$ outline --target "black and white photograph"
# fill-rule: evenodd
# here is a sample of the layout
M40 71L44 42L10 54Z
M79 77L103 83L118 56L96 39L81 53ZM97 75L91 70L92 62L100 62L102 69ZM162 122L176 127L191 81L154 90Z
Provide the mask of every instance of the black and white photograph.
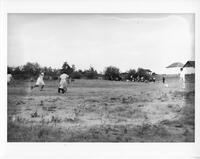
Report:
M115 142L126 143L156 142L167 143L195 143L195 15L191 13L8 13L7 18L7 142L92 142L111 143Z

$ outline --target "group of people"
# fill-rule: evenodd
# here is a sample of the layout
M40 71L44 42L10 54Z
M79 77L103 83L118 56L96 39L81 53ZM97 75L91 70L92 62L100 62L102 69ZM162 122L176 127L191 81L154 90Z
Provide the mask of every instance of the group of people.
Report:
M67 90L67 86L69 83L69 75L67 75L67 73L63 71L61 75L59 77L58 92L58 93L62 93L64 94ZM36 84L33 86L31 86L31 90L32 90L37 87L41 87L40 90L41 91L42 91L45 85L44 80L44 73L42 72L37 79Z
M130 81L135 82L155 82L156 80L156 78L152 76L146 77L146 78L142 76L140 76L134 77L132 74L130 77ZM128 81L129 81L129 80L128 79Z
M69 81L70 78L68 74L64 71L63 71L61 75L60 74L58 81L59 79L58 89L58 93L63 93L63 94L67 91L67 87L70 82L69 83L70 79ZM40 91L42 91L43 90L45 85L44 80L44 74L42 71L37 79L36 84L33 86L31 86L31 90L32 90L37 87L40 87ZM185 88L185 76L182 70L181 71L180 76L180 80L183 84L183 88ZM7 83L10 84L12 82L13 78L11 74L8 74L7 77ZM163 75L162 80L163 84L165 84L165 80L166 81L164 76Z

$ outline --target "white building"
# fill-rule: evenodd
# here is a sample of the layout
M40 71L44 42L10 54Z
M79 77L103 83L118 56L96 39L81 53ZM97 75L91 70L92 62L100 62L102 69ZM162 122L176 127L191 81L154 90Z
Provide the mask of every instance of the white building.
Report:
M195 61L187 61L186 64L181 68L183 68L183 72L185 75L190 74L195 74Z
M180 76L181 81L182 79L183 88L189 91L194 91L195 89L195 61L187 61L185 65L182 68L182 69Z

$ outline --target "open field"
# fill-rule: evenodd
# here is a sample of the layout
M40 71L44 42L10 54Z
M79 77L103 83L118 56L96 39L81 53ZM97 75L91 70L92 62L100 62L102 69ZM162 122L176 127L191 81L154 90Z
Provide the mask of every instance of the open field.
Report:
M51 81L47 82L44 91L39 91L39 89L30 90L30 86L34 84L30 82L22 82L16 81L15 85L8 86L8 141L31 142L118 142L194 142L194 101L195 91L183 90L178 79L167 80L168 88L160 82L150 83L126 82L122 82L98 80L77 80L69 85L67 94L57 94L57 85L55 81Z

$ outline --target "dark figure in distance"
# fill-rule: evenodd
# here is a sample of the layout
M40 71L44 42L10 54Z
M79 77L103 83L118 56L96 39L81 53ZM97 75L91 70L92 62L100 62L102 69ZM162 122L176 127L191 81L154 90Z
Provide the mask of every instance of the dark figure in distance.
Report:
M165 82L165 77L162 78L163 82L164 84Z

